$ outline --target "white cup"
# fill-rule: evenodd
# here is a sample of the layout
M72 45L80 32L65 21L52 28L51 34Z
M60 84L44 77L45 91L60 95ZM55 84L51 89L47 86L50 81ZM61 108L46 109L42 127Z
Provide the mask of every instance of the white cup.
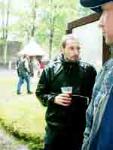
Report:
M73 94L72 93L72 87L70 86L64 86L66 87L61 87L62 94L63 93Z

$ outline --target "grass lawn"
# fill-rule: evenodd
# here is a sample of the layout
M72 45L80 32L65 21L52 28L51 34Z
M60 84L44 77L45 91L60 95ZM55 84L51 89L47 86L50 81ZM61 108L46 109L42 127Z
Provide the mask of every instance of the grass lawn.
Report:
M43 137L44 134L45 124L44 116L45 112L45 108L41 105L37 99L36 100L35 94L30 95L26 94L25 84L24 83L22 93L21 95L17 95L16 92L16 86L18 77L17 77L15 73L11 74L13 75L4 75L0 76L0 123L5 127L11 132L14 134L18 134L21 137L27 137L31 138L38 137ZM32 87L31 88L33 92L35 92L36 86L36 85L38 81L34 80L33 80L31 84Z

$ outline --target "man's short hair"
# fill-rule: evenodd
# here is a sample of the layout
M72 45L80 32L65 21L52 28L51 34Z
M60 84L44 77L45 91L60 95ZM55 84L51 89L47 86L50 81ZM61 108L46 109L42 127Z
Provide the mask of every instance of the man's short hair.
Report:
M113 2L113 0L80 0L81 5L85 6L83 7L88 7L97 12L102 12L101 5L106 3L109 2Z
M79 43L79 41L76 37L71 34L66 34L68 35L64 35L61 42L61 47L64 48L65 48L67 40L68 41L69 40L73 40L78 43Z

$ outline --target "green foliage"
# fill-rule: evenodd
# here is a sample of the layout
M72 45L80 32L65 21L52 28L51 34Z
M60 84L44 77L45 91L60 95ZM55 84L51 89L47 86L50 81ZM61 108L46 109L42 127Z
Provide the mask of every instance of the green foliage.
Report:
M23 7L20 9L16 9L15 5L11 2L10 3L10 13L9 20L15 18L15 21L12 21L7 27L9 35L9 37L13 35L17 39L23 42L24 43L30 39L32 34L33 29L34 29L34 33L33 35L38 42L49 52L53 54L57 54L59 47L59 45L62 35L64 35L67 29L67 26L68 22L75 20L79 18L87 15L91 13L91 11L81 6L80 7L79 0L70 0L69 2L66 0L37 0L27 0L27 4L25 0L20 0L18 3L25 5L27 7ZM3 1L0 2L1 11L4 10L2 9L7 10L7 6L3 6ZM0 29L0 33L3 34L3 29L1 25ZM50 50L51 39L52 37L52 49ZM0 19L6 18L2 16L2 18Z
M9 31L9 34L24 42L29 39L30 39L32 30L34 25L35 31L34 36L36 40L40 42L40 44L44 46L46 50L48 50L49 52L50 38L50 33L52 29L54 30L53 33L53 40L52 47L57 53L57 51L59 47L59 42L61 38L62 35L65 34L66 30L66 26L68 22L76 18L76 11L75 9L76 5L76 1L74 0L70 0L70 2L69 2L66 0L37 0L39 1L32 0L28 0L26 5L29 7L25 8L27 7L23 7L23 9L16 9L15 5L11 2L10 5L10 14L9 19L14 18L15 18L15 22L14 20L8 27ZM26 2L21 0L19 3L21 4L22 3L25 5ZM7 9L6 7L3 9Z
M45 16L43 17L39 26L39 30L42 31L40 30L42 25L44 24L46 25L45 28L46 26L45 30L44 27L42 32L45 33L46 39L45 37L45 41L40 41L40 43L49 43L47 44L49 47L50 42L49 44L50 41L49 41L51 37L51 32L53 32L53 50L54 50L53 52L54 54L58 52L60 40L61 40L62 35L64 35L66 31L66 26L68 22L68 21L72 20L72 15L70 15L73 11L73 16L75 16L76 18L75 3L73 0L71 0L69 5L68 1L64 0L62 1L58 0L54 1L55 0L51 1L51 4L50 2L48 6L48 1L46 1L44 7L42 7L42 11L43 9L45 13ZM47 47L48 49L50 48L48 47ZM37 34L38 36L38 33ZM39 38L40 40L40 37Z
M16 77L13 76L9 78L5 77L0 78L0 86L0 91L4 91L8 94L4 94L4 92L1 92L0 95L0 124L9 132L17 138L28 145L31 150L41 150L43 146L43 141L45 125L44 115L45 113L45 109L41 106L39 102L36 98L34 94L32 95L27 95L25 90L23 86L23 94L19 96L17 95L16 94L15 85L16 87ZM32 86L32 90L35 90L36 86L36 84L33 84Z
M6 131L15 137L20 141L22 142L20 143L24 143L27 144L30 149L33 150L42 150L43 146L43 136L41 135L36 135L38 136L32 135L32 136L27 133L28 134L24 133L22 133L18 130L20 129L16 127L15 124L16 123L12 123L10 126L7 122L4 121L6 120L2 120L1 118L0 123L5 130L8 130ZM14 127L15 125L15 129Z
M2 47L5 43L5 40L4 39L0 39L0 44Z

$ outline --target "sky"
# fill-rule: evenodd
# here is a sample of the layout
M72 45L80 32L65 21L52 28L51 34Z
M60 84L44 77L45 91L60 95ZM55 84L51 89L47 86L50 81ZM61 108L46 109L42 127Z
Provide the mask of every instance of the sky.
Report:
M29 9L29 5L28 0L9 0L13 3L13 7L17 9L18 10L25 9Z
M18 10L24 9L28 9L29 7L29 2L28 4L29 0L9 0L14 8ZM5 2L6 4L8 0L0 0L0 2Z

